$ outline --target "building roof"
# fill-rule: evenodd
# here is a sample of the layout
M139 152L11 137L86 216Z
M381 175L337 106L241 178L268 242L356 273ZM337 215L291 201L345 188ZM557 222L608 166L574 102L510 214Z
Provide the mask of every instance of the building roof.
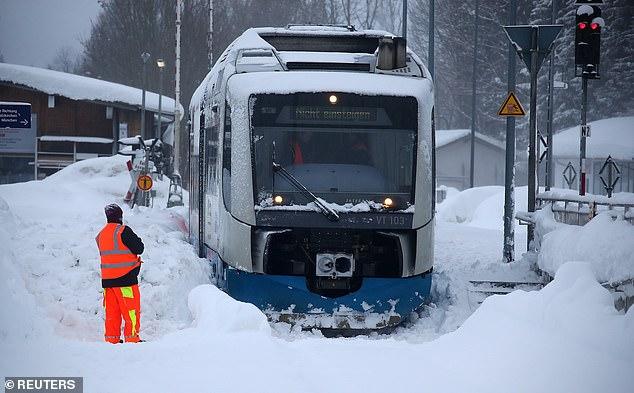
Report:
M91 143L108 144L113 143L113 139L99 137L77 136L58 136L44 135L40 137L39 136L39 140L43 142L63 142L86 143Z
M441 147L464 138L469 137L471 130L469 129L456 129L452 130L436 130L436 148ZM491 137L484 135L480 133L476 132L476 139L484 142L504 150L505 146L503 142Z
M600 158L604 159L609 155L616 159L620 159L629 160L634 159L634 116L628 117L619 117L600 120L589 123L591 127L591 135L586 141L586 158ZM556 133L553 137L553 157L578 157L580 150L580 126L575 126Z
M137 88L93 78L46 69L5 63L0 63L0 83L7 82L15 85L24 86L49 94L62 96L75 100L104 102L108 103L129 105L140 108L142 103L142 90ZM159 94L151 92L146 92L146 110L158 112ZM168 114L174 114L175 108L175 100L166 96L162 96L162 111Z

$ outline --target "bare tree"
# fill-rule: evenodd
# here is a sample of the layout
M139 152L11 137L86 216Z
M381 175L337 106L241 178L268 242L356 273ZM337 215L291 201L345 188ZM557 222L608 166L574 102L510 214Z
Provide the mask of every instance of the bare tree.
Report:
M76 50L69 46L60 47L52 61L48 66L49 69L70 73L77 73L80 67L80 56Z

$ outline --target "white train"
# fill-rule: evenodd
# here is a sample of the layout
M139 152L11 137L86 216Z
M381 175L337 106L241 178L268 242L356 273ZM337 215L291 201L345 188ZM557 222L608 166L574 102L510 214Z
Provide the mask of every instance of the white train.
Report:
M403 39L381 31L356 31L351 27L291 26L284 28L257 28L247 30L228 47L195 92L190 105L191 124L190 165L190 238L201 254L211 260L215 283L235 299L255 304L272 319L327 329L391 328L422 306L430 291L433 262L435 193L433 83L429 73L418 57L408 50Z

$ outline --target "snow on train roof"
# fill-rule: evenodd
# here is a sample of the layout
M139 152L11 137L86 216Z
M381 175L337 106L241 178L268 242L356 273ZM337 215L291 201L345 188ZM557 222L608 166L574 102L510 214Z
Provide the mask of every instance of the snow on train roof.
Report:
M258 49L273 50L277 52L275 48L265 40L261 36L335 36L366 37L377 38L387 36L394 36L394 34L380 30L368 30L350 31L347 27L339 26L299 25L295 26L291 25L287 27L260 27L247 29L228 46L193 94L190 103L190 107L197 105L206 89L209 82L219 70L219 65L227 56L229 52L234 52L244 49ZM325 56L333 56L342 60L348 60L356 56L352 53L344 53L324 52L323 54L314 52L287 52L283 51L278 54L286 61L293 61L299 56L310 56L321 59ZM417 63L422 64L417 56L412 52L408 51L411 56L415 58Z
M12 84L24 86L49 94L63 96L75 100L98 101L112 103L118 103L140 107L142 103L142 90L137 88L93 78L46 69L14 64L0 63L0 82L8 82ZM159 94L151 92L146 92L146 108L151 111L158 111ZM175 109L175 100L166 96L162 96L162 111L168 114L173 114Z
M318 36L331 35L360 36L380 37L385 36L394 36L394 34L381 30L374 30L370 29L366 30L351 30L346 27L340 26L300 25L291 25L287 27L260 27L249 29L258 34L293 35L320 35Z
M392 75L346 72L310 71L296 71L292 72L269 72L245 73L236 75L229 80L231 94L245 98L252 94L287 94L297 92L350 92L359 94L374 95L407 96L419 97L430 92L431 86L428 79L415 79Z
M587 139L586 156L589 158L605 158L609 155L616 159L630 160L634 158L634 116L627 117L617 117L600 120L589 123L591 127L591 136ZM553 136L553 155L556 157L578 157L579 153L580 133L580 127L576 126L560 131Z

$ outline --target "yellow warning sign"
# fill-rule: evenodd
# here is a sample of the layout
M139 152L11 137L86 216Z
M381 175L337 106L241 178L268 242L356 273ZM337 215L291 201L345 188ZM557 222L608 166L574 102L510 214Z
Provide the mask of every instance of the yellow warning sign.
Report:
M508 96L500 108L498 112L498 116L525 116L525 111L520 102L517 98L513 92L509 92Z
M137 183L138 188L142 190L143 191L147 191L151 189L153 184L152 178L147 175L143 175L138 178Z

